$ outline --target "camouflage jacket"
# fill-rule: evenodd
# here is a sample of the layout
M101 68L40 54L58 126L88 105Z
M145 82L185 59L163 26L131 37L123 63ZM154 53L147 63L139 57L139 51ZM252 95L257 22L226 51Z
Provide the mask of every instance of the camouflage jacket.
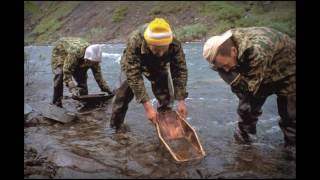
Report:
M142 103L150 99L146 91L142 74L149 80L152 82L156 79L158 73L162 72L167 71L167 63L170 63L170 69L173 82L174 92L174 98L177 100L185 99L187 96L186 88L187 80L187 67L185 59L185 55L183 51L181 43L175 38L174 38L172 43L170 44L168 52L162 57L158 57L154 56L147 46L145 39L144 41L143 33L146 27L146 25L141 26L135 31L131 33L128 40L126 49L124 51L121 61L121 68L126 74L128 83L134 94L136 98L137 102Z
M232 38L236 44L238 51L237 66L228 73L227 73L222 69L217 69L220 75L227 83L231 85L232 90L252 95L254 96L258 94L259 88L263 85L279 81L292 76L295 76L296 70L296 43L287 35L273 29L264 27L251 27L249 28L239 28L231 29L233 34ZM228 75L233 74L229 80Z
M52 67L54 72L58 68L62 68L63 74L63 80L65 85L70 89L75 87L75 83L73 82L72 77L76 71L80 71L86 73L89 68L91 69L95 79L98 85L102 91L106 91L110 89L109 88L106 82L103 78L100 64L91 64L84 60L85 49L91 44L80 38L70 37L65 37L67 38L62 38L56 42L55 46L52 53Z

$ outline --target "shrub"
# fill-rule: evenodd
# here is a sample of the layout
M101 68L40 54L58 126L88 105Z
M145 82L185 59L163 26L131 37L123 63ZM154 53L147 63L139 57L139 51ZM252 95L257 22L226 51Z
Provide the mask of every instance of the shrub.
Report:
M191 40L194 39L201 38L205 36L207 32L207 27L199 23L196 24L183 26L179 28L175 31L176 35L180 40L185 41Z
M117 7L113 12L112 17L112 22L119 22L123 20L127 14L128 7L126 6L119 6L121 7Z

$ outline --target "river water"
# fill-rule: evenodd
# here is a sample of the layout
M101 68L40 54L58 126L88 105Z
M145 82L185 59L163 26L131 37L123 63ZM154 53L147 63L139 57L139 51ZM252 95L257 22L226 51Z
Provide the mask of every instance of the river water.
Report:
M257 141L251 145L242 145L236 144L233 138L233 130L236 125L238 117L236 112L238 101L237 97L232 93L229 86L213 71L209 67L206 61L202 59L202 43L184 43L183 47L185 52L188 69L188 84L187 89L189 96L186 100L188 111L188 121L196 130L206 153L206 157L197 161L181 163L176 163L167 150L161 145L156 133L155 127L146 119L142 105L138 104L134 100L130 103L125 122L127 128L126 132L115 134L109 127L109 122L112 99L103 104L95 110L80 115L76 121L68 124L63 124L43 118L40 110L49 103L52 97L52 74L50 65L52 46L28 46L24 47L25 55L25 103L28 109L32 108L32 112L25 117L24 139L25 147L25 160L30 149L36 152L35 159L42 159L51 164L50 169L46 164L35 165L25 164L25 178L41 177L62 178L296 178L296 164L295 157L288 156L283 150L283 136L278 126L278 116L275 96L269 97L263 107L263 113L257 125ZM103 52L102 68L104 77L113 89L117 86L120 69L119 60L125 44L105 44ZM64 107L70 111L76 112L77 101L68 98L68 92L65 87L64 92L65 98L63 102ZM88 81L89 93L100 92L90 70ZM154 105L157 104L151 91L150 83L145 81L146 87Z

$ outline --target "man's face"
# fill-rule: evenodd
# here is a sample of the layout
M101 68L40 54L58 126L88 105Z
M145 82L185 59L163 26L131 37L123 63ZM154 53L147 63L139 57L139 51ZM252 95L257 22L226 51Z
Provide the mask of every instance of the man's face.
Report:
M162 57L168 50L169 49L169 45L161 46L148 45L149 48L154 55L158 57Z
M236 66L237 54L237 50L234 46L233 48L232 46L230 56L226 55L225 56L220 54L217 55L214 60L213 63L217 68L221 68L225 70L227 72L229 72L232 68Z

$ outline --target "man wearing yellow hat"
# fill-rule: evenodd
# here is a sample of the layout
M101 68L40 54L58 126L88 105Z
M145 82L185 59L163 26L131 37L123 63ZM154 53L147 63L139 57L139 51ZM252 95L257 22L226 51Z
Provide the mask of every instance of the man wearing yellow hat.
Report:
M296 43L287 35L273 29L264 27L251 27L247 28L238 28L232 29L218 36L214 36L208 39L204 45L203 54L204 58L208 61L224 80L231 86L231 90L238 96L239 100L238 113L240 117L234 136L239 141L243 143L249 143L252 141L251 134L256 135L256 125L259 117L262 113L261 108L267 97L273 94L277 95L278 112L280 117L279 125L283 132L286 147L295 147L296 141L296 59L295 51Z
M159 103L158 110L170 108L169 105L173 98L178 101L178 109L181 114L185 116L187 112L184 99L187 97L186 87L187 81L187 68L184 54L181 43L174 37L169 24L163 18L155 18L153 21L140 27L135 31L131 33L121 59L121 69L120 86L117 90L112 108L112 112L110 124L111 128L119 129L123 123L128 106L128 105L135 95L136 102L143 104L147 117L151 122L155 122L157 112L152 105L144 84L143 75L151 82L152 90ZM173 89L174 93L170 93L170 81L172 80Z

